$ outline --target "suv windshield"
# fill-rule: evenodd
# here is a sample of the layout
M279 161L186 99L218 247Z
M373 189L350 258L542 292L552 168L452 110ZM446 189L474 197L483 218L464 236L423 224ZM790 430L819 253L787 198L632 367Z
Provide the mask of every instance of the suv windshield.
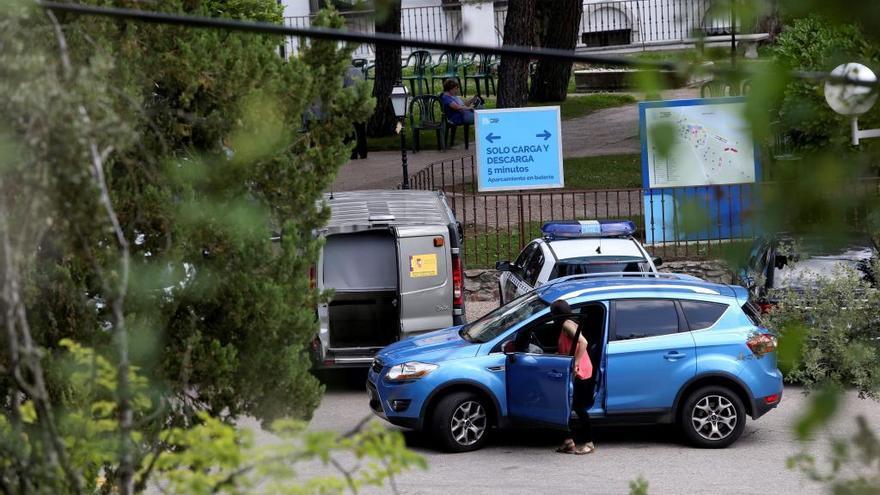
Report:
M541 299L536 292L531 292L493 311L475 322L468 325L462 329L461 336L466 340L476 343L485 343L495 338L512 326L526 319L548 307L548 304Z
M641 272L650 271L649 263L644 258L632 256L596 256L594 257L583 257L563 259L558 261L551 275L551 279L574 275L598 273Z

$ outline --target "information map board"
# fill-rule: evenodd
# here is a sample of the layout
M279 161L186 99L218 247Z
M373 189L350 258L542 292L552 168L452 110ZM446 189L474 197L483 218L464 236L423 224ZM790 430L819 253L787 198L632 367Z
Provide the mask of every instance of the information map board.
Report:
M724 98L677 100L639 103L646 233L646 241L650 244L672 241L734 238L743 231L744 218L742 213L751 202L751 189L747 186L760 178L760 165L752 131L745 116L745 99L741 97ZM685 204L698 205L710 220L705 229L685 228L681 213Z

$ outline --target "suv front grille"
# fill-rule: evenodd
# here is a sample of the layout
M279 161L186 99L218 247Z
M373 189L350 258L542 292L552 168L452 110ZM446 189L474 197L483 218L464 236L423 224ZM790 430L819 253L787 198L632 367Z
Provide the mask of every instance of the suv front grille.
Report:
M381 373L382 370L384 366L384 363L378 358L376 358L372 361L371 368L375 373Z

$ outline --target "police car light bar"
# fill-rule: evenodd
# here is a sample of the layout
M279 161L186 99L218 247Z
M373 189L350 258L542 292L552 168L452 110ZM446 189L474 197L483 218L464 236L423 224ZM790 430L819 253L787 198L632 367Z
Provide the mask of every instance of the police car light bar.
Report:
M616 237L633 235L636 229L633 222L628 220L588 220L586 221L553 221L545 223L541 229L543 236L550 239L559 238L581 238Z

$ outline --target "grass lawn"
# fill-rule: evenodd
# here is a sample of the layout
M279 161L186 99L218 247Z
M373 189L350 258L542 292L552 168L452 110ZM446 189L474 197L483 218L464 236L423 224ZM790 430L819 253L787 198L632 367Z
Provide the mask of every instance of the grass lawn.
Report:
M519 226L511 226L509 236L506 228L492 229L488 231L482 231L475 235L466 231L464 244L465 258L465 268L494 268L496 260L515 260L521 249ZM527 222L525 243L542 235L540 229L544 222Z
M610 189L633 188L642 187L641 154L628 154L626 155L613 155L594 157L568 158L564 160L565 180L566 189Z
M550 106L558 104L561 108L561 118L565 120L586 116L598 110L635 103L636 99L629 95L606 93L571 96L561 103L531 103L527 106ZM368 150L373 151L395 151L400 149L400 138L396 135L368 139ZM426 150L437 149L437 143L436 132L421 132L421 148ZM486 108L495 108L496 102L494 98L486 101ZM463 143L462 131L458 130L455 143L459 144ZM412 133L407 130L407 143L410 150L412 143ZM473 142L474 130L472 125L471 130L471 142Z

